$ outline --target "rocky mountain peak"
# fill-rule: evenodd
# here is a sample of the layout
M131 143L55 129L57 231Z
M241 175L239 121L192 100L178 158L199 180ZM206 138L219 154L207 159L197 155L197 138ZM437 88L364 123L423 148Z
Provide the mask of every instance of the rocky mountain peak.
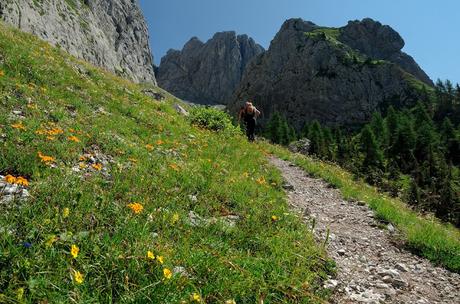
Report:
M419 97L418 89L413 84L420 88L423 80L429 87L432 82L410 56L400 51L404 44L399 34L389 27L369 19L350 22L347 26L340 28L321 27L300 19L290 19L283 24L279 32L272 41L268 50L254 59L248 66L229 106L230 112L235 112L244 100L252 99L263 112L261 123L266 122L274 111L280 112L299 130L305 123L316 119L325 124L334 125L348 125L366 122L376 110L382 109L389 104L408 105L416 101Z
M201 42L198 38L194 37L186 43L181 51L170 51L162 58L157 77L160 86L179 97L183 99L197 103L207 104L224 103L229 101L236 87L240 82L243 72L250 61L256 56L263 52L263 48L259 45L251 38L246 35L238 35L233 31L217 32L205 43Z

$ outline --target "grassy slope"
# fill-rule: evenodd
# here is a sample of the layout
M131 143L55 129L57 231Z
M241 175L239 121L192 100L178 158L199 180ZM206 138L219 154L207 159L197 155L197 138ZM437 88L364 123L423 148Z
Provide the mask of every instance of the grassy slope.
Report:
M300 155L295 155L280 147L276 147L271 145L263 145L266 150L286 160L291 161L304 169L312 175L322 178L331 184L339 188L346 199L355 200L359 200L367 202L371 208L375 210L377 217L384 221L392 222L402 233L403 240L409 249L422 256L455 272L460 272L460 231L451 225L442 224L433 217L429 218L420 216L415 212L410 209L401 201L380 193L374 188L361 181L354 180L353 175L335 165L325 163Z
M268 166L265 156L241 138L212 133L192 127L172 109L172 97L162 104L141 94L138 86L92 67L29 35L18 32L0 24L0 134L5 135L0 140L0 173L26 176L30 183L29 190L32 196L28 202L0 205L0 302L76 302L80 303L117 302L188 303L194 293L207 303L220 303L232 299L239 303L255 303L262 299L267 303L321 303L322 292L318 287L328 268L323 251L315 246L311 234L296 215L289 215L279 173ZM191 210L206 218L235 214L241 217L235 228L227 228L221 223L195 227L189 224L188 214ZM72 166L89 165L86 160L78 160L82 155L95 150L114 161L100 170L83 169L85 173L71 171ZM164 269L172 270L177 265L185 268L187 276L175 275L170 279L164 278ZM24 112L23 129L13 127L20 119L10 115L14 109ZM35 133L48 127L58 130L53 138ZM127 205L137 201L145 208L136 215ZM164 264L147 258L148 251L164 257ZM51 164L43 163L38 156L39 152L56 160ZM73 244L81 250L74 259L69 252ZM80 285L75 279L75 271L81 272L84 280ZM69 140L69 136L76 136L79 142ZM271 220L274 214L279 220ZM189 196L196 195L196 201Z

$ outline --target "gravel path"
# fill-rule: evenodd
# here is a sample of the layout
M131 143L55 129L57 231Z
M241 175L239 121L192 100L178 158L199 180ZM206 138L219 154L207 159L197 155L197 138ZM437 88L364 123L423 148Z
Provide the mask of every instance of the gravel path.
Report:
M374 218L373 213L363 202L349 202L344 200L339 191L330 187L324 181L309 177L305 172L289 163L276 158L271 158L270 162L281 171L286 183L285 187L288 192L290 205L294 209L303 213L307 223L311 225L313 217L316 222L314 232L319 242L324 242L328 228L330 232L329 241L327 249L329 256L337 262L338 276L326 282L326 287L334 290L332 299L332 303L455 303L460 303L460 275L432 265L430 262L398 247L393 234L397 233L390 223L385 230Z

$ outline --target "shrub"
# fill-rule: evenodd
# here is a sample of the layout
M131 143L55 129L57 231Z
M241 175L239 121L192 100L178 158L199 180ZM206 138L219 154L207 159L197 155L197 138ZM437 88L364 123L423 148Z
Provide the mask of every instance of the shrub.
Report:
M233 125L231 118L228 114L220 110L210 107L200 107L198 106L191 109L189 118L192 124L201 128L202 128L217 132L223 131L227 131L232 133L236 133L240 132L239 127Z

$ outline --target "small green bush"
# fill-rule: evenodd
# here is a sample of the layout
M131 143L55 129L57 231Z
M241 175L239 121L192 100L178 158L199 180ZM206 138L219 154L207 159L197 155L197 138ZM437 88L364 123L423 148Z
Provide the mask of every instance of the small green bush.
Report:
M212 131L219 132L224 131L232 133L240 133L240 128L232 124L231 117L226 113L220 110L210 107L194 107L190 112L190 120L192 124L201 128L207 129Z

